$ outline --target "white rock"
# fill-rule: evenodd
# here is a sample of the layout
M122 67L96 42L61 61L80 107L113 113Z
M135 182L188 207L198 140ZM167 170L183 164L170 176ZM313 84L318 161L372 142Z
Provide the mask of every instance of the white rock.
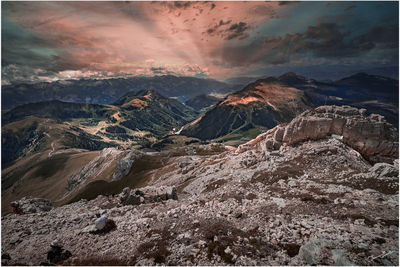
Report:
M95 225L96 229L101 230L106 226L107 216L108 215L104 215L102 216L95 221Z

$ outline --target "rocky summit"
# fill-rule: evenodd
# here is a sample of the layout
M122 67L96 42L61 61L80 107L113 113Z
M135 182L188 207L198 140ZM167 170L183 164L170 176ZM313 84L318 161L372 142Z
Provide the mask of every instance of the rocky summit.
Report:
M101 195L91 200L82 200L54 208L47 200L26 198L14 204L16 212L2 216L2 263L10 265L36 265L45 262L50 249L53 256L47 259L53 264L62 265L394 265L399 266L398 167L398 131L381 116L365 114L365 110L342 106L324 106L301 113L289 123L279 125L238 148L226 147L211 155L196 153L188 147L184 153L163 163L161 175L153 176L142 188L126 188L118 194L105 196ZM115 164L114 179L120 181L127 179L128 168L133 168L140 157L163 152L121 152L123 163ZM82 180L74 176L70 181L71 188ZM107 153L120 154L108 148L102 155ZM59 255L54 256L55 239ZM99 155L99 162L105 160ZM93 161L89 165L98 165Z

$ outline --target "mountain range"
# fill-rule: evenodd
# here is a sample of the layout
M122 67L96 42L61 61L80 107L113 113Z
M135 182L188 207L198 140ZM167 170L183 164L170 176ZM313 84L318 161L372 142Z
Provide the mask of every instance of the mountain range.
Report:
M34 141L46 140L45 132L49 134L54 128L65 132L56 144L65 149L69 148L94 150L112 146L146 148L157 148L190 141L184 136L206 140L229 141L229 144L238 145L255 137L260 133L281 123L286 123L305 110L326 104L341 105L349 105L367 109L367 113L377 113L383 115L393 125L398 126L398 81L385 77L361 73L333 82L321 82L291 73L287 73L278 77L270 77L250 83L241 90L227 95L223 98L216 97L212 94L200 94L188 100L183 104L175 99L166 97L154 90L144 90L127 92L108 105L100 104L74 103L55 100L25 104L3 112L2 121L2 163L6 166L20 157L26 156L28 151L25 147ZM121 83L122 79L96 81L82 81L96 88L93 84L98 84L100 88L109 88L116 80ZM153 78L159 81L167 80L180 81L184 85L186 80L180 77L163 76ZM179 86L175 85L170 90L167 85L163 90L177 94ZM193 78L187 80L207 84L211 81ZM51 141L41 149L50 149ZM40 151L40 146L35 146L34 151ZM8 102L8 98L3 97L3 101ZM215 89L203 89L210 92ZM75 81L78 85L81 81ZM58 92L57 86L54 91Z
M333 82L321 82L303 77L294 73L287 73L279 77L271 77L258 80L248 85L240 91L227 95L224 99L194 122L188 125L182 130L181 134L207 140L218 138L236 132L240 133L239 137L250 130L258 127L271 128L280 123L288 122L304 110L326 104L337 105L350 105L361 108L366 108L369 113L376 113L384 115L389 122L398 126L398 80L391 79L385 77L361 73Z
M158 92L150 90L143 90L138 92L131 92L124 95L112 105L68 103L56 100L26 104L17 107L3 114L2 119L2 164L9 164L21 156L28 156L26 147L34 141L35 145L33 151L36 153L48 149L52 142L45 141L51 136L58 136L52 146L56 145L59 149L76 148L96 150L111 146L135 147L135 145L147 146L149 142L175 131L197 117L197 112L176 100L162 96Z
M179 77L171 75L163 75L165 76L119 78L96 80L66 80L51 82L44 82L32 84L24 84L8 85L2 86L2 109L10 109L22 104L53 100L58 100L66 102L101 104L110 104L116 101L122 96L128 92L144 90L154 90L167 97L173 97L183 102L199 94L222 93L227 93L240 89L236 86L210 79L205 79L190 77Z

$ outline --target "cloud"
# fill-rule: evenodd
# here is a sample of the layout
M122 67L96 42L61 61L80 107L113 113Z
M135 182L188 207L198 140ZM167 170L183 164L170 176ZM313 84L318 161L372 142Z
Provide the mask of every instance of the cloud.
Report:
M362 49L371 49L377 47L385 49L395 49L399 47L399 30L397 25L391 25L385 27L381 26L377 26L372 28L367 32L356 37L355 40Z
M247 32L245 31L249 29L249 26L244 22L240 22L232 25L225 31L228 33L226 37L223 39L228 40L237 39L242 40L248 37L249 36Z
M218 29L222 26L223 26L227 25L231 23L231 20L226 21L220 20L219 23L212 27L208 29L207 28L207 32L210 36L211 35L216 32L217 32ZM223 30L218 32L220 34L222 34L224 31Z
M379 55L388 58L388 54L393 53L389 51L378 52L373 50L374 48L387 49L394 49L398 48L398 30L396 26L386 27L375 27L360 35L353 35L342 26L335 23L320 23L308 26L304 32L288 34L281 36L260 37L245 45L238 45L226 46L222 58L224 62L235 66L274 65L287 64L297 62L334 62L338 63L358 61L367 63L371 58L366 56L362 61L357 57L368 52L368 56Z
M232 20L225 21L221 20L220 19L219 23L208 29L207 29L206 33L211 36L218 36L225 40L230 40L234 39L241 40L245 39L250 36L249 35L246 31L250 29L250 27L244 22L239 22L237 23L231 24ZM228 26L229 24L232 25Z
M357 7L355 5L351 5L347 7L346 6L345 11L347 11L351 9Z
M389 61L397 57L398 37L398 13L391 3L384 3L378 8L368 3L357 3L357 8L351 10L351 16L343 10L350 4L337 2L325 9L326 3L298 2L203 2L191 1L184 2L2 2L2 71L4 80L11 81L23 80L65 79L66 75L89 77L104 77L138 75L159 75L172 73L176 75L208 75L216 79L239 74L268 65L291 64L308 64L309 62L351 60ZM366 10L374 15L366 17ZM333 17L342 19L333 21Z

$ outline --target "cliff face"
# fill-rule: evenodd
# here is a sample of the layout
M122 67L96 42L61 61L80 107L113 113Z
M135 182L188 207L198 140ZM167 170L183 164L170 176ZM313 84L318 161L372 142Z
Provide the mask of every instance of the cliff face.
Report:
M278 150L282 144L292 146L308 140L318 140L335 136L351 147L358 151L359 153L372 162L380 162L382 161L391 162L398 157L398 132L391 124L387 123L383 116L372 114L367 117L365 109L359 109L348 106L322 106L315 109L306 111L294 119L288 125L281 125L269 131L262 136L265 140L266 149L271 150Z
M101 196L89 201L83 200L46 211L26 214L10 214L2 217L2 248L12 257L6 263L36 265L45 260L45 254L53 240L57 239L73 256L58 264L95 265L154 265L158 264L179 265L398 265L398 146L396 137L397 131L377 115L365 116L364 111L347 107L326 106L302 113L291 122L272 129L237 149L227 147L205 146L196 150L187 148L186 152L163 162L162 166L155 168L146 188L126 189L117 196ZM95 221L103 215L114 221L117 227L108 232L95 231ZM206 155L208 150L216 153ZM130 178L126 175L120 181Z

